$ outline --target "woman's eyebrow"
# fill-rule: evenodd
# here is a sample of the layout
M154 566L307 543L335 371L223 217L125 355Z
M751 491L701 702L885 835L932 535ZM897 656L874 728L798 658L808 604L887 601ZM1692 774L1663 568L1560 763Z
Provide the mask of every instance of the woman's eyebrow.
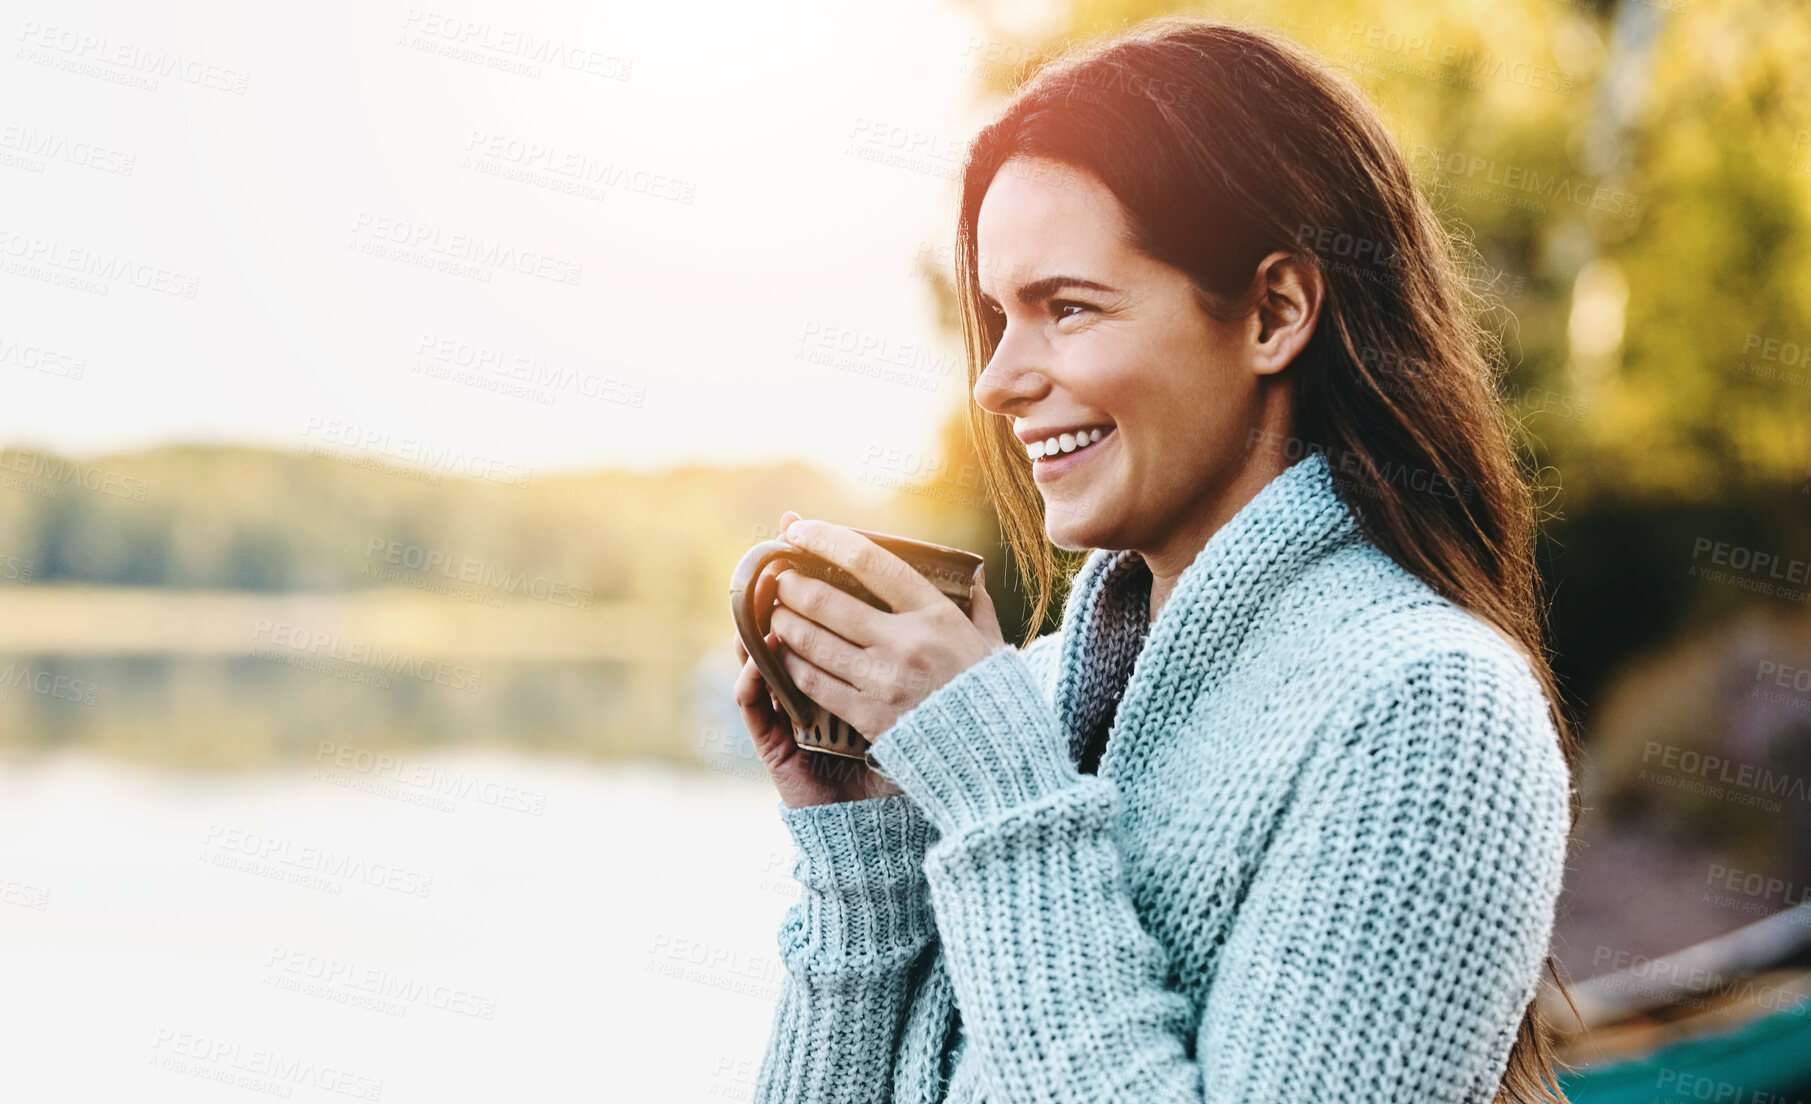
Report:
M1116 294L1118 289L1085 278L1060 275L1053 275L1029 282L1020 286L1015 296L1022 305L1032 306L1060 290L1071 287ZM985 303L998 307L998 301L983 291L980 296Z

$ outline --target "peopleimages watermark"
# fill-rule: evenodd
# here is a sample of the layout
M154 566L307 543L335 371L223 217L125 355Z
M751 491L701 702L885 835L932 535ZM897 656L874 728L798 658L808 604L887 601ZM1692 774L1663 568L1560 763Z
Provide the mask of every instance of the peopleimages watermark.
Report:
M50 163L65 164L109 175L132 176L137 157L91 141L75 139L57 132L38 129L16 123L0 125L0 164L43 176Z
M114 286L128 286L193 301L198 295L199 279L165 267L115 253L0 227L0 271L15 275L100 296L107 296Z
M1404 260L1400 252L1387 242L1353 234L1342 228L1303 223L1299 225L1296 234L1296 244L1310 248L1323 262L1336 258L1362 268L1393 270L1404 268Z
M1704 1101L1708 1104L1805 1104L1802 1097L1794 1100L1760 1087L1722 1080L1699 1070L1661 1066L1656 1073L1654 1087L1664 1095L1655 1098L1654 1104L1670 1104L1682 1100ZM1646 0L1630 0L1654 6L1665 7ZM1681 8L1687 0L1674 0Z
M1411 147L1408 159L1412 167L1425 169L1438 183L1455 188L1461 194L1490 198L1537 212L1547 211L1546 200L1630 218L1637 216L1640 197L1620 189L1571 179L1554 174L1543 174L1540 170L1419 143ZM1488 185L1492 192L1478 188L1479 184Z
M444 551L374 536L367 539L365 575L424 589L436 589L430 586L418 586L425 581L465 584L464 588L455 587L453 592L464 598L465 588L476 587L491 593L481 596L487 598L511 595L584 611L592 610L596 599L594 590L465 556L456 556ZM373 560L389 566L439 577L424 581L419 575L388 571Z
M606 198L606 187L690 206L694 202L697 182L673 177L645 169L634 169L613 158L608 160L588 152L546 143L528 141L475 129L469 136L461 169L596 201Z
M0 904L38 911L47 910L49 895L47 890L25 883L6 878L0 878Z
M952 467L942 456L926 456L910 450L870 444L858 482L978 509L987 506L985 494L963 492L979 488L982 474L976 465L967 463Z
M73 381L83 380L87 363L86 358L34 343L23 343L16 336L0 335L0 364Z
M1744 339L1739 370L1755 378L1778 381L1799 387L1811 387L1811 346L1749 332Z
M313 1088L358 1100L380 1101L384 1080L265 1047L251 1046L209 1035L167 1028L159 1028L152 1046L151 1064L158 1068L286 1099L291 1098L297 1086Z
M443 232L440 228L388 215L360 212L355 219L348 248L357 252L488 283L495 272L506 271L576 287L582 279L584 265L543 251L524 249L467 232Z
M393 864L369 861L363 857L242 828L210 823L198 861L338 895L343 893L345 882L361 882L372 887L424 898L430 895L434 877Z
M1746 1001L1766 1009L1802 1016L1806 1014L1806 999L1787 988L1750 976L1732 977L1716 970L1690 965L1683 959L1671 956L1655 958L1600 944L1593 953L1592 966L1598 968L1608 965L1615 975L1593 979L1593 987L1607 991L1631 994L1642 999L1660 1001L1682 1009L1698 1008L1713 1001Z
M1045 52L1018 42L969 35L956 68L955 73L986 79L1003 79L1024 66L1027 62L1044 58Z
M0 673L0 702L10 701L12 690L20 689L43 696L87 706L95 705L98 684L91 682L34 668L28 664L12 661Z
M985 509L989 500L985 495L965 493L954 489L947 483L939 481L920 482L896 473L865 467L856 481L900 493L906 493L970 509Z
M738 1057L723 1055L718 1058L706 1095L733 1100L747 1101L752 1099L761 1064L759 1059L744 1056Z
M242 95L247 91L249 76L243 72L183 56L180 52L148 48L128 40L115 40L109 36L27 21L17 39L21 46L15 57L20 60L147 91L158 91L158 79L170 78L193 86Z
M1811 667L1799 667L1784 665L1772 660L1762 660L1758 662L1754 685L1748 697L1774 704L1784 705L1793 710L1811 713ZM1769 689L1768 683L1783 690ZM1787 694L1782 690L1796 691Z
M503 607L505 600L502 594L463 584L456 580L422 572L419 564L412 568L373 563L368 555L360 574L384 584L405 587L428 593L437 594L497 609Z
M793 359L852 372L923 390L935 390L945 378L964 363L960 356L935 350L923 342L900 342L884 335L816 322L809 322L804 325Z
M1323 454L1333 475L1346 489L1373 497L1381 495L1381 488L1348 477L1364 476L1364 456L1350 448L1308 441L1298 437L1253 428L1248 432L1247 449L1256 447L1261 443L1280 443L1286 460L1291 463L1315 453ZM1468 479L1459 487L1438 473L1386 457L1376 456L1370 458L1377 468L1381 483L1442 497L1469 502L1476 489L1475 484Z
M646 969L659 975L692 982L765 1000L777 999L785 974L785 967L777 954L771 952L755 954L702 941L660 933L655 936Z
M1756 550L1699 536L1694 542L1688 577L1694 577L1800 603L1806 602L1811 596L1804 587L1811 579L1811 562ZM1709 554L1709 565L1699 564L1700 557Z
M928 272L936 274L953 286L956 278L956 252L952 242L920 239L908 263L907 275L922 280ZM990 254L976 252L976 278L984 282L985 277L992 276L1009 287L1025 281L1026 277L1035 270L1030 263L1022 261L1007 265L1002 264Z
M1791 908L1811 903L1811 885L1713 863L1708 866L1705 884L1729 896L1706 900L1727 907L1737 907L1735 894L1751 899L1744 911L1770 913L1780 908ZM1806 922L1811 924L1811 916L1806 916Z
M527 487L534 469L509 463L456 447L444 446L411 436L396 436L381 428L322 417L311 417L302 431L305 438L351 449L368 456L349 456L309 445L302 447L305 453L437 484L441 471L508 486ZM407 467L385 464L379 457L402 461Z
M523 789L422 762L323 740L317 747L316 763L329 765L343 772L389 783L433 797L437 802L452 799L469 800L495 808L543 816L548 796L542 791ZM319 779L323 773L317 768L315 775Z
M56 498L61 489L70 486L132 501L145 502L150 488L147 481L76 461L54 457L28 449L0 448L0 486L47 498ZM24 478L15 478L13 472Z
M1584 420L1591 405L1590 400L1534 386L1519 387L1505 384L1498 392L1503 401L1529 414L1548 414L1572 420Z
M966 150L966 141L890 122L859 117L852 125L843 154L874 163L954 180L959 175Z
M424 9L411 7L403 19L401 45L496 70L539 79L544 68L624 81L631 79L633 60L554 38Z
M761 879L757 888L762 891L794 899L801 897L802 887L793 872L794 850L771 849L761 872Z
M253 646L252 656L277 661L331 659L348 666L407 677L467 692L476 692L484 681L482 671L358 640L345 640L337 633L312 630L286 621L258 618L252 638L271 646Z
M697 749L700 759L705 766L715 772L758 781L766 779L771 776L755 752L750 738L742 729L730 730L712 727L702 732L697 742Z
M702 765L714 772L757 781L767 781L771 776L758 756L745 730L710 728L701 733L696 745ZM851 780L857 771L868 769L863 761L841 756L822 756L812 770L818 780L828 785L837 785Z
M413 372L551 406L563 393L640 410L644 405L648 387L586 371L576 370L567 365L527 353L509 351L450 336L423 333L417 345Z
M1645 745L1638 779L1716 797L1778 813L1783 806L1770 798L1784 797L1804 801L1811 800L1804 778L1698 751L1649 740Z
M1371 51L1429 63L1438 69L1431 74L1406 66L1402 71L1478 90L1482 87L1470 78L1479 76L1502 80L1533 89L1570 96L1574 87L1574 79L1562 70L1508 57L1487 49L1470 48L1453 42L1437 42L1426 37L1360 21L1352 21L1344 35L1348 44L1358 38Z
M368 966L334 957L276 945L267 953L265 985L401 1017L414 1005L488 1021L495 1019L497 997L420 979L391 969Z

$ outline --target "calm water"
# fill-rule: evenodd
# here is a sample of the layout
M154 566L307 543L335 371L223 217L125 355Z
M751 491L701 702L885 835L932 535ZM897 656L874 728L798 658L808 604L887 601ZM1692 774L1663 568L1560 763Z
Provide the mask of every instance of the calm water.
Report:
M61 749L95 750L139 762L206 768L312 762L323 742L384 749L487 748L530 751L607 761L628 757L691 761L702 742L721 743L727 730L713 707L727 701L734 672L726 648L692 664L609 660L489 661L416 668L416 674L329 660L302 664L292 657L147 655L87 656L44 654L0 654L0 750L32 752Z
M793 895L790 846L768 786L733 774L648 764L605 766L500 753L422 752L379 765L373 758L282 770L193 773L149 768L75 752L37 755L0 764L0 976L7 978L0 1033L7 1041L6 1098L24 1100L232 1101L253 1099L427 1101L574 1099L673 1101L748 1099L778 992L777 928Z

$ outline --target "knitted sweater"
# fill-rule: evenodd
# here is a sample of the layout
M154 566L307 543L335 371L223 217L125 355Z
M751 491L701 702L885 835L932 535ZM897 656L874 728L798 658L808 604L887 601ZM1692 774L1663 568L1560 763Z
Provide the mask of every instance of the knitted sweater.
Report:
M798 848L792 873L803 889L777 936L785 974L753 1099L763 1102L1228 1102L1484 1102L1492 1099L1547 950L1564 863L1570 778L1536 678L1504 637L1435 594L1363 537L1316 453L1276 477L1207 542L1151 623L1149 569L1134 551L1094 550L1071 586L1059 630L1020 649L1005 644L933 692L872 743L870 758L903 794L779 811ZM1078 750L1116 702L1097 775L1077 771Z

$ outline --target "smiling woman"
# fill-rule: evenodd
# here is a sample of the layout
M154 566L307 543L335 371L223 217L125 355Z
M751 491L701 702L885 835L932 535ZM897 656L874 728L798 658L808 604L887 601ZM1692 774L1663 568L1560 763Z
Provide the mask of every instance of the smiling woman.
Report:
M1188 272L1140 250L1127 211L1100 177L1055 159L1014 156L995 173L974 221L978 254L992 263L977 270L991 356L972 388L977 405L1029 447L1050 541L1064 548L1137 548L1153 573L1152 616L1212 533L1286 466L1283 444L1289 437L1293 377L1284 374L1313 336L1323 295L1320 272L1288 251L1265 257L1253 275L1252 311L1224 322L1198 306L1199 288ZM997 268L1017 273L1087 273L1036 277L1002 300L984 289ZM1077 431L1100 435L1109 447L1077 450Z
M1039 593L1025 644L1005 645L987 605L963 619L906 585L888 614L781 575L772 623L804 692L871 718L863 786L849 791L791 786L798 764L746 669L736 695L779 784L803 892L779 934L787 974L755 1097L767 1101L1561 1101L1535 1006L1575 803L1570 774L1577 754L1541 641L1530 496L1493 395L1489 350L1448 241L1371 106L1352 85L1296 46L1252 30L1171 17L1068 51L1034 75L972 143L964 169L956 263L973 392L970 421L1014 556ZM847 530L814 521L800 537L877 590L900 566ZM1033 639L1051 596L1054 546L1089 553L1069 590L1058 634Z

